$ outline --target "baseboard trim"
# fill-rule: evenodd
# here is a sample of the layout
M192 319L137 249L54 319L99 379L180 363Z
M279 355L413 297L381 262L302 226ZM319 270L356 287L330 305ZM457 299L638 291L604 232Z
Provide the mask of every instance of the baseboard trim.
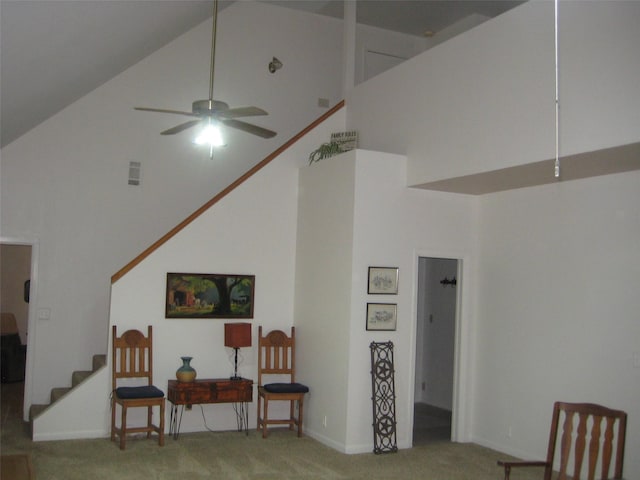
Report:
M67 440L82 439L91 439L108 438L110 434L102 430L92 430L90 431L83 431L63 432L34 434L32 439L34 442L45 441Z

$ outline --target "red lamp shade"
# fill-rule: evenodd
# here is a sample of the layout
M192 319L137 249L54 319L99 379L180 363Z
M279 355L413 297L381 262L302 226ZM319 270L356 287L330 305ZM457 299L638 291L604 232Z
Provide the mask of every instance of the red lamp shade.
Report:
M234 348L247 347L252 345L251 323L227 323L225 326L225 346Z

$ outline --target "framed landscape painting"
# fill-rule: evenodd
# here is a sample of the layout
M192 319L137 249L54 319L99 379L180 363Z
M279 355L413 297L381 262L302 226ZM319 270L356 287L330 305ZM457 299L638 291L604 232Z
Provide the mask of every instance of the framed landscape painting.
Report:
M220 274L178 273L167 273L166 299L165 318L226 318L230 319L253 318L255 281L255 275Z

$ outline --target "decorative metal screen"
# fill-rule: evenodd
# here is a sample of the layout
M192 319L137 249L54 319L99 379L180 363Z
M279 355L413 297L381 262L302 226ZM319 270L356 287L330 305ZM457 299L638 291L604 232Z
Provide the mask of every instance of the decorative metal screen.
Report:
M397 452L395 405L394 369L393 358L393 342L370 343L371 357L371 362L373 414L374 448L374 454Z

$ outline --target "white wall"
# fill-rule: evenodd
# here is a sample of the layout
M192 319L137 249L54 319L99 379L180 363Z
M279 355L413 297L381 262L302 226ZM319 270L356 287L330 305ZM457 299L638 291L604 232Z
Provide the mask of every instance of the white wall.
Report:
M373 341L394 341L397 433L398 446L405 449L411 446L413 415L418 260L419 256L439 256L462 259L465 278L473 278L475 197L406 189L406 158L359 150L355 164L357 169L354 238L353 282L351 312L350 355L349 426L347 442L350 452L371 451L373 443L371 399L370 356L369 344ZM467 375L473 312L470 306L473 300L472 289L463 292L458 329L460 333L457 346L458 360L456 378L457 385L459 425L455 428L454 437L462 441L468 436L465 403L469 401L471 378ZM367 295L367 270L372 265L399 266L399 294L391 301L388 296ZM365 330L366 303L378 301L398 303L398 324L395 332L374 332Z
M415 352L418 256L424 252L442 253L455 258L464 258L467 271L472 277L474 210L475 198L409 189L405 187L406 161L403 157L358 150L320 161L301 172L301 199L298 268L295 323L305 332L309 331L313 334L299 340L308 346L299 364L312 389L307 410L306 433L348 454L373 450L370 342L392 340L395 344L397 439L399 448L411 447L413 412L413 359ZM397 266L400 273L398 296L367 295L367 267L375 265ZM396 331L375 332L366 330L366 303L378 301L398 303L398 327ZM458 345L462 367L458 378L461 397L466 401L469 380L466 371L472 310L465 308L459 327L462 333ZM463 407L461 415L460 439L469 434L463 430L468 426ZM472 293L470 289L463 300L466 307L470 304ZM354 221L348 232L343 229L350 221ZM349 194L347 188L355 182L353 193ZM321 425L327 415L327 427ZM327 203L322 205L323 192ZM347 305L344 295L349 293Z
M70 385L72 371L89 369L92 355L107 352L110 276L217 193L326 110L316 106L318 97L328 98L333 106L341 97L341 73L334 60L340 58L342 23L335 19L255 2L237 2L220 12L214 95L234 106L255 105L266 109L271 115L254 119L256 123L278 131L278 136L267 141L244 134L229 135L229 146L210 160L207 152L194 150L188 133L162 138L158 132L184 121L184 117L134 111L133 106L142 106L189 110L192 101L208 96L211 22L204 22L2 149L1 203L3 236L39 240L39 286L33 309L50 309L51 320L35 320L33 355L33 403L48 403L50 388ZM128 161L142 162L142 186L133 187L127 185ZM283 61L284 67L272 76L266 67L274 54ZM68 343L70 338L82 338L72 349L58 347Z
M305 423L306 432L326 444L343 451L349 422L347 407L349 388L350 308L352 275L355 174L354 153L347 153L332 159L325 159L300 170L298 225L296 255L295 322L298 334L297 370L300 376L305 378L311 389L306 406Z
M145 332L148 324L154 327L154 383L166 392L167 380L175 378L175 372L181 365L180 356L193 356L192 364L199 378L227 378L233 371L232 349L224 347L224 319L165 319L166 272L225 273L251 274L256 276L253 328L253 347L240 349L244 360L239 366L239 374L256 382L258 324L268 331L275 328L286 330L294 323L293 312L297 218L298 168L307 164L309 153L328 140L330 133L344 129L344 110L340 110L211 208L114 284L111 290L110 321L120 333L132 327ZM72 392L71 396L59 402L35 420L33 437L37 440L77 438L93 438L108 435L109 390L111 365L109 360L107 367ZM236 429L236 418L231 405L203 405L208 427L217 430ZM181 432L206 430L199 406L184 412ZM249 425L255 425L256 408L254 391L254 403L249 405ZM79 422L75 419L78 411L85 411L89 408L97 410ZM88 395L93 395L92 407L84 405ZM305 329L300 329L298 335L304 343ZM168 402L166 423L168 431L170 402ZM303 373L299 378L302 383L307 380Z
M627 440L624 473L625 478L639 478L640 460L634 453L640 451L640 369L636 363L640 345L640 296L640 171L483 196L480 200L480 234L478 299L473 436L474 441L522 457L544 459L553 402L557 400L599 403L628 412Z
M296 194L297 170L290 165L298 159L290 157L286 160L272 164L246 182L154 253L151 257L114 284L112 290L111 321L122 331L129 328L141 329L148 324L154 325L154 380L164 388L168 379L174 378L182 356L193 356L192 364L200 378L224 378L232 374L231 349L224 347L224 319L165 319L166 272L234 273L255 275L254 317L251 321L253 328L253 344L257 345L257 328L259 324L268 331L274 328L286 329L293 324L293 298L295 258ZM211 429L233 429L236 421L231 405L204 406ZM255 347L240 350L245 360L238 370L242 376L255 379L257 360ZM204 430L200 408L184 413L182 432ZM255 407L250 408L251 424L255 424Z
M555 128L554 9L551 1L530 1L425 52L359 86L349 96L348 127L359 129L361 148L408 155L408 177L411 185L554 158L555 152ZM640 57L636 54L640 39L640 3L619 1L607 2L582 1L578 2L560 2L559 25L560 58L561 154L567 155L637 142L640 122L640 101L634 79L640 77Z
M552 402L557 399L598 401L630 412L625 476L640 477L639 460L631 455L638 450L638 369L632 366L638 351L639 241L639 172L518 190L478 198L405 188L407 164L401 157L360 150L355 153L356 183L354 214L348 371L349 387L345 451L370 451L372 445L369 342L390 339L396 344L396 382L399 444L402 448L410 443L413 395L417 258L423 256L462 258L464 284L457 342L454 436L527 457L543 456ZM181 354L190 353L201 376L225 375L230 367L222 347L222 321L164 320L164 275L171 270L222 268L251 270L266 287L258 290L255 323L280 327L305 321L294 317L294 300L285 294L294 292L295 193L274 182L276 175L297 186L297 173L273 165L215 208L113 286L113 321L121 327L155 325L158 351L169 352L156 362L158 384L174 376ZM168 216L170 190L157 180L144 208L133 201L144 195L114 188L117 176L106 161L117 153L122 167L128 159L120 144L102 141L96 133L88 143L68 141L73 128L86 132L88 106L116 103L120 95L132 96L121 109L129 110L139 91L126 71L117 89L106 86L56 117L69 123L50 122L3 150L3 227L10 204L8 226L27 236L40 236L40 231L60 233L46 244L47 285L77 294L63 282L81 269L83 281L91 280L90 270L102 266L93 261L95 249L65 247L78 236L108 252L113 249L124 263L129 246L137 254L144 245L117 243L125 227L110 242L103 239L112 230L94 219L105 222L105 215L84 215L73 199L99 213L101 204L112 202L121 218L128 219L126 206L140 206L130 223L144 229L167 231L163 214L151 215L160 198ZM404 66L430 58L422 55L397 68L401 77L390 77L390 71L356 88L364 93L351 103L363 142L380 138L379 145L417 145L428 137L427 124L404 128L431 112L409 86L424 91L428 87L415 66ZM394 332L366 332L364 324L366 302L375 297L366 294L366 269L373 264L399 266L398 329ZM171 119L143 117L141 125L149 129L138 144L131 135L122 143L139 145L135 152L169 167L185 154L180 146L161 148L149 140ZM489 148L476 130L443 127L438 141L421 147L455 152L462 138L471 150ZM623 140L637 122L622 109L618 118L605 108L584 113L589 118L601 113L612 122L595 141ZM485 23L466 35L500 24L496 33L518 35L531 23L548 31L548 18L528 3L534 17L515 15L516 23L507 29L500 19ZM85 169L94 191L108 178L111 189L89 202L79 194L91 188L73 188L80 177L66 177L95 156L96 161ZM55 316L39 338L58 346L66 338L55 329L85 328L79 321L66 323L54 308ZM234 428L225 406L209 406L204 412L214 414L215 428ZM153 57L145 61L146 83L157 78L151 72L173 73L162 61ZM309 151L328 138L328 131L299 152L291 164L304 165ZM299 377L311 386L309 419L317 419L314 377ZM184 430L202 430L201 420L192 412L183 421ZM538 156L545 148L516 150L515 162ZM548 134L548 125L529 130L519 125L510 134ZM458 159L424 154L424 158L437 158L452 171L459 167ZM383 95L390 90L403 90L407 98L391 102ZM483 119L489 125L513 122L520 110L514 107L515 117ZM245 376L255 369L255 359L249 355L241 371ZM175 177L176 191L185 192L199 182L183 183ZM64 364L65 352L51 351L52 362ZM451 40L451 51L463 49L462 35ZM194 167L193 178L206 177L204 163ZM369 121L381 117L394 120L394 128ZM103 347L107 327L100 323L98 343ZM71 169L56 173L62 161L69 158ZM78 215L81 229L70 223L57 224ZM75 195L69 201L57 194L63 188ZM453 70L458 78L475 79L466 71ZM59 297L48 291L42 306ZM164 54L184 60L173 47ZM5 151L10 153L10 171L5 170ZM476 164L488 159L464 154ZM162 93L179 83L174 76ZM638 96L630 95L627 104L632 107ZM248 252L246 259L227 253ZM634 14L634 1L624 5ZM252 222L237 223L238 215ZM107 120L117 119L106 109ZM630 75L636 64L627 64ZM39 202L26 202L33 195Z

